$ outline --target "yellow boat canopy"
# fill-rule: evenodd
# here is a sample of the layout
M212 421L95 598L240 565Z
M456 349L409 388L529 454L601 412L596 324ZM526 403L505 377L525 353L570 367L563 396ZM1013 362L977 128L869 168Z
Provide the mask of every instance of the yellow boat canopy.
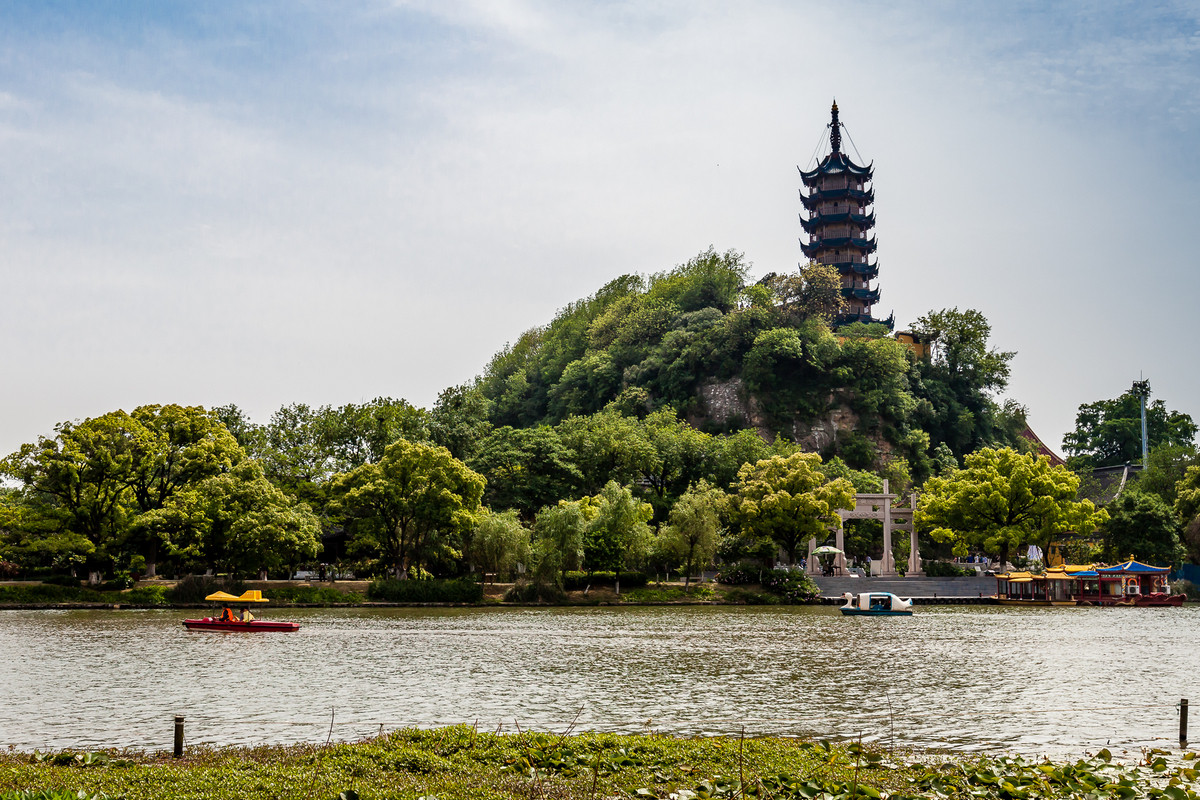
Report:
M263 598L260 590L247 590L241 596L237 596L221 591L216 592L205 597L205 600L209 601L225 603L237 603L241 604L248 603L264 603L269 602L267 599Z

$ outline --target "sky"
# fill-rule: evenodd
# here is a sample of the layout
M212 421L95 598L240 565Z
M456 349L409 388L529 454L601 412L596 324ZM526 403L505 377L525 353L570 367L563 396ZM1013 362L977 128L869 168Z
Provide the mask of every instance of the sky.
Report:
M1200 5L1196 2L932 2L928 0L543 2L531 0L173 2L169 0L7 2L0 13L0 455L53 432L55 424L148 404L237 405L259 424L284 404L343 405L386 395L429 407L443 388L472 380L502 346L620 274L665 271L711 247L745 253L753 276L794 269L801 258L797 166L810 167L836 97L853 155L874 163L881 314L904 327L932 309L977 308L991 321L993 346L1016 353L1006 396L1026 405L1034 431L1057 450L1080 404L1118 396L1143 377L1168 407L1200 418L1195 330L1200 281L1195 244L1200 201Z

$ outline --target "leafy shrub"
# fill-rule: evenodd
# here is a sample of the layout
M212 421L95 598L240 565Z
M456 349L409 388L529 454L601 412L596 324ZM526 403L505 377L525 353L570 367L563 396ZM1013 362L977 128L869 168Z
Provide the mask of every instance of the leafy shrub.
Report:
M230 594L239 595L245 591L244 584L240 581L226 579L209 576L188 576L176 584L167 594L168 599L174 603L196 603L203 602L205 597L218 591L223 591Z
M1200 587L1185 579L1181 579L1170 584L1170 589L1172 593L1179 594L1183 594L1190 600L1195 600L1200 599Z
M415 603L477 603L483 600L483 585L471 580L407 580L387 579L372 582L368 587L367 596L369 600L388 602Z
M11 580L16 578L21 572L19 565L10 561L0 560L0 580Z
M0 587L0 603L61 603L84 602L113 602L93 589L85 589L77 585L70 587L42 584L30 584L21 586L8 586Z
M99 588L103 591L119 591L132 588L136 582L129 571L119 571L109 580L102 584Z
M770 594L756 592L738 587L727 590L724 595L725 601L729 603L736 603L750 605L776 605L780 602L777 596Z
M525 602L562 603L565 599L565 593L557 586L552 584L517 582L504 595L503 600L507 602Z
M164 587L152 586L131 589L121 595L121 602L137 606L160 607L168 605L167 591Z
M807 575L798 571L777 569L764 574L762 582L763 589L779 597L781 601L794 604L811 603L820 599L820 589Z
M760 564L753 562L741 562L722 569L717 576L717 581L722 584L733 586L743 586L758 583L764 570Z
M621 595L624 602L635 603L655 603L689 601L710 601L716 599L716 593L710 585L694 585L686 590L681 587L652 588L648 587L635 589Z
M358 602L363 598L360 594L343 592L331 587L292 586L288 587L275 587L270 590L270 600L282 603L323 604L338 604Z
M43 584L65 587L78 588L81 586L81 581L76 577L64 574L44 576L40 579Z
M83 791L76 792L65 790L22 790L0 793L0 800L108 800L108 796L99 794L89 794Z
M976 573L972 570L967 570L949 562L939 561L925 561L921 564L927 577L961 577L974 576Z
M565 576L563 587L565 591L573 591L582 590L590 586L594 587L605 586L610 587L615 585L617 574L612 571L600 571L589 573L578 571L568 571ZM620 577L621 589L631 589L645 587L649 581L648 575L638 572L621 572Z

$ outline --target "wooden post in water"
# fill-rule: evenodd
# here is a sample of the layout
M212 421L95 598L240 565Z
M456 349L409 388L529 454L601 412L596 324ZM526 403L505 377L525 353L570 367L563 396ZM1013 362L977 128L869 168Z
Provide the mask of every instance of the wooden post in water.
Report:
M1179 742L1181 747L1187 747L1187 742L1188 705L1188 699L1184 698L1180 702Z
M173 758L181 758L183 755L184 733L184 722L185 718L182 714L174 716L174 741Z

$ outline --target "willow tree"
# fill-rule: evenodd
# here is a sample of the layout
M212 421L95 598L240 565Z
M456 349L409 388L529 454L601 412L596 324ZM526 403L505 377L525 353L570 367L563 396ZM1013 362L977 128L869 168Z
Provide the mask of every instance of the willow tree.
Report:
M975 550L997 555L1003 568L1011 551L1036 543L1046 552L1051 542L1066 532L1087 535L1109 519L1106 511L1096 508L1091 501L1077 499L1079 478L1064 466L1053 466L1047 457L1020 453L1010 448L985 448L965 456L964 467L925 481L914 522L938 541L951 543L957 556Z
M689 487L674 505L669 516L669 524L663 528L660 538L662 548L683 562L685 573L685 590L690 584L690 577L705 565L711 562L719 544L721 528L721 514L727 502L726 494L702 479L698 484Z

